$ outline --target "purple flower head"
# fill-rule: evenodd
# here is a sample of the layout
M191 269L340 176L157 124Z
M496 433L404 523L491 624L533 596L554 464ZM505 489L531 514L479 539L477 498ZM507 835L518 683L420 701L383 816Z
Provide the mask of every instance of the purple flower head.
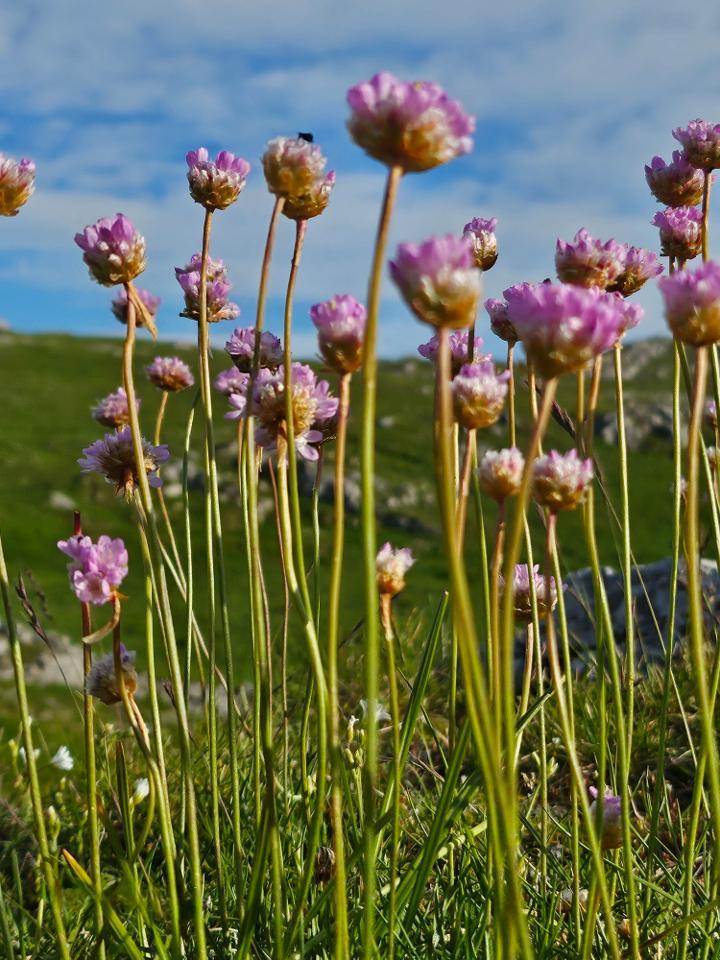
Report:
M497 218L474 218L463 228L463 236L472 242L476 266L483 271L490 270L497 260L497 240L495 234Z
M210 159L207 149L202 146L195 151L188 152L186 156L188 167L187 176L191 198L209 210L224 209L236 201L244 187L250 170L250 164L245 160L225 150L219 152L215 160Z
M85 689L87 694L94 697L107 705L112 705L120 702L122 698L115 668L114 655L111 653L95 660L85 680ZM120 648L120 665L125 688L129 696L133 697L137 688L137 675L134 664L135 654L129 651L121 643Z
M368 154L388 166L399 166L406 172L419 172L430 169L471 151L473 146L472 134L475 128L475 119L466 114L458 102L450 99L438 85L427 82L402 82L388 72L375 74L371 80L351 87L346 96L351 112L347 125L352 139Z
M207 322L216 322L236 319L240 313L240 309L235 303L228 301L228 294L232 286L227 279L227 273L223 261L208 258L206 287L207 293ZM176 277L183 291L185 308L179 315L198 321L200 316L201 255L196 253L185 267L175 267Z
M676 257L682 261L692 259L700 253L702 248L702 212L697 207L684 207L668 208L664 211L656 214L651 222L659 228L662 254L667 256Z
M144 270L146 265L144 237L137 232L131 222L122 214L118 213L114 219L102 218L93 225L86 226L83 232L75 235L75 242L83 251L83 259L88 267L91 277L101 285L108 286L130 282Z
M135 320L137 326L148 326L147 317L152 321L158 310L161 303L161 298L155 296L145 289L139 288L134 288L134 292L143 309L137 310ZM127 310L128 298L125 288L121 287L111 302L111 310L119 322L127 325Z
M622 298L595 288L584 288L569 284L518 284L504 291L509 318L523 343L528 359L540 376L548 378L582 369L594 357L611 348L617 341L626 325L627 319Z
M484 305L489 316L492 330L498 337L508 343L509 346L513 346L517 342L519 338L515 329L508 316L508 306L506 302L498 299L487 299Z
M308 220L322 214L328 205L336 180L336 175L334 171L330 171L326 176L316 181L304 194L297 196L287 196L283 208L283 214L290 219L295 221Z
M116 494L124 493L131 500L139 480L130 426L121 431L107 434L83 450L84 457L77 460L83 472L98 472L110 483L114 483ZM169 458L169 451L166 445L155 446L142 439L144 461L143 466L146 472L150 486L158 487L162 484L160 478L155 475L159 466Z
M376 558L377 583L379 591L382 595L393 597L405 588L405 575L415 561L409 548L393 548L390 543L386 542L379 551Z
M672 136L682 145L685 158L695 167L699 168L708 173L714 169L720 168L720 124L712 124L700 119L688 122L687 127L674 129Z
M250 374L242 374L238 373L241 376L245 376L248 382L244 385L243 389L226 395L231 409L225 413L225 419L233 420L243 418L247 409L247 389L250 377Z
M114 539L102 534L96 544L87 536L78 535L57 544L59 549L72 559L68 566L70 584L78 599L83 603L104 604L111 599L128 572L128 554L122 539Z
M16 160L0 153L0 216L15 216L28 200L34 191L34 187L36 167L34 161L27 159Z
M151 382L160 389L169 393L179 392L188 388L194 384L194 378L189 366L177 357L155 357L154 361L145 367L147 375Z
M600 840L602 850L621 848L623 842L622 838L621 813L622 802L620 796L613 795L611 791L606 790L603 796ZM589 810L594 819L597 814L597 806L598 790L591 785L589 792L593 799Z
M451 387L455 418L465 429L476 429L490 426L497 421L504 405L508 389L509 371L497 373L492 359L484 359L478 363L464 365L452 381Z
M529 622L532 618L532 596L529 569L527 564L518 564L515 568L511 587L513 594L513 607L515 615L520 621ZM557 605L557 589L555 579L550 577L550 596L547 595L545 578L539 571L539 566L535 565L532 570L532 580L537 602L538 615L541 619ZM504 596L506 585L504 577L500 576L499 581L500 597Z
M625 256L625 248L613 239L603 242L593 238L586 229L582 228L577 232L573 241L569 242L558 239L556 245L555 265L558 277L561 282L574 284L585 287L595 286L605 289L613 284L622 273Z
M398 246L394 260L390 261L391 276L409 307L419 320L437 327L461 328L470 326L475 318L481 290L481 273L475 266L471 242L467 239L448 234L440 237L433 237L420 244L406 243Z
M693 206L701 202L704 184L704 174L690 163L680 151L673 151L672 160L668 165L660 156L655 156L649 165L645 166L646 180L651 191L658 201L670 207Z
M338 295L327 301L313 305L310 309L310 316L318 332L318 344L321 355L330 368L341 374L352 373L359 369L362 359L363 340L367 316L365 306L350 295Z
M714 399L708 399L704 406L704 415L708 423L712 428L716 428L718 424L717 407Z
M226 342L225 349L240 372L248 373L252 369L256 337L256 331L254 327L236 328ZM282 362L283 356L281 341L271 333L263 331L260 336L258 363L261 368L277 369Z
M128 399L124 388L120 387L117 391L111 393L101 400L97 404L92 410L92 415L97 422L109 428L120 429L129 423L130 417ZM136 398L136 409L140 408L140 400Z
M239 371L236 367L232 367L219 373L215 379L214 386L217 391L228 397L234 394L245 392L249 378L249 374Z
M666 319L673 335L683 342L698 346L720 341L720 262L710 261L693 270L681 270L660 279L658 283L665 302Z
M469 362L469 333L466 329L450 332L449 339L451 358L451 377L455 377L463 366ZM439 336L435 333L430 340L418 347L418 354L435 364L439 346ZM473 347L473 355L472 362L476 363L484 359L480 352L484 342L480 337L475 337Z
M268 142L262 158L263 169L269 191L278 197L291 198L299 198L311 191L326 177L324 173L327 161L319 146L303 138L278 137Z
M480 462L478 469L478 479L481 490L489 496L498 501L502 501L518 492L520 488L524 466L524 458L519 449L514 447L500 450L490 450L485 453Z
M661 274L663 269L655 253L640 248L629 246L625 248L623 268L622 272L608 288L612 293L616 291L627 297L638 291L647 281Z
M536 459L533 464L532 481L532 496L541 506L547 508L553 513L563 510L573 509L583 500L593 477L593 465L591 459L581 460L574 448L564 455L554 450L547 454Z
M618 310L620 311L621 318L618 329L618 334L616 342L622 338L627 331L636 327L644 315L644 309L640 304L627 302L622 293L616 291L606 295L616 298Z
M329 389L326 381L318 381L310 366L293 362L291 371L293 427L297 452L306 460L317 460L319 455L315 445L322 441L324 435L317 425L337 414L338 400L329 395ZM252 412L258 423L255 435L258 444L271 450L277 448L278 440L285 441L286 406L284 380L284 369L282 364L275 372L263 367L257 373L252 400Z

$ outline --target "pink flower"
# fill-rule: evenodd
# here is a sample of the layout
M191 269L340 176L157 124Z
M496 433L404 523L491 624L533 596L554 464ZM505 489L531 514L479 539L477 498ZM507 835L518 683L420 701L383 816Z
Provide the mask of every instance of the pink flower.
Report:
M196 151L187 152L186 159L189 168L187 176L191 198L209 210L225 209L236 201L245 185L250 169L250 164L244 159L224 150L219 153L214 161L210 159L206 148L201 147Z
M78 599L83 603L104 604L111 599L127 574L128 570L128 554L122 539L114 539L102 534L95 544L90 537L79 535L57 544L61 551L71 558L71 562L68 566L70 584Z
M703 173L690 163L680 151L673 151L672 160L668 165L660 156L654 156L649 166L645 165L645 174L647 183L658 202L670 207L693 206L701 202L705 180Z
M659 228L662 253L667 256L676 257L680 260L688 260L694 258L702 251L702 212L694 207L675 207L656 214L651 222Z
M135 454L129 425L121 431L107 434L83 450L84 457L77 460L83 472L98 472L110 483L114 483L116 494L123 493L130 500L139 481ZM155 446L142 439L144 461L143 466L146 472L150 486L159 487L162 481L156 474L159 466L169 458L169 451L166 445Z
M511 587L513 594L513 607L515 615L519 620L529 622L532 618L532 595L528 564L518 564L515 568ZM537 602L538 616L541 619L555 607L557 602L557 589L555 579L550 576L550 596L547 595L545 578L539 571L539 566L535 565L532 570L533 584ZM500 597L504 596L506 585L504 578L500 575L499 580Z
M321 355L330 368L341 374L352 373L359 369L362 359L363 340L367 316L365 307L352 296L345 294L335 296L330 300L313 305L310 309L310 316L318 332L318 342Z
M227 298L232 285L227 278L227 273L223 261L208 258L207 267L206 295L207 299L207 322L218 322L238 318L241 309ZM175 268L176 277L184 293L185 308L179 315L198 321L200 317L201 254L195 254L184 268Z
M237 327L226 342L225 350L232 359L237 369L245 373L250 372L252 368L256 337L256 327L241 328ZM260 336L258 363L260 367L275 369L282 363L283 355L281 341L271 333L263 331Z
M194 383L194 378L188 365L177 357L155 357L154 361L145 367L147 375L151 382L160 389L166 392L178 392L191 387Z
M473 359L469 359L469 332L465 330L451 331L448 338L450 346L451 360L451 377L455 377L462 367L469 362L477 363L482 359L489 359L490 355L483 357L480 352L484 342L480 337L475 337L474 342ZM438 334L434 334L430 340L418 347L418 354L435 364L439 345Z
M509 346L513 346L517 342L519 338L515 329L508 316L508 306L506 302L496 299L487 299L484 305L490 319L492 331L501 339L507 342Z
M113 313L120 323L127 324L127 293L124 287L121 287L111 302L111 308ZM151 319L156 315L161 303L161 298L154 296L145 289L139 288L135 288L135 293ZM136 311L136 323L139 327L145 325L146 318L141 311Z
M532 481L532 493L534 498L541 506L546 507L553 513L563 510L574 509L584 498L594 473L591 459L581 460L574 448L563 455L554 450L547 454L536 459L533 464Z
M114 219L102 218L75 235L75 243L84 251L83 257L92 278L102 285L107 286L130 282L146 268L145 241L125 215L118 213Z
M665 302L666 319L673 335L682 341L695 346L699 346L720 341L720 262L710 261L693 270L686 269L662 278L657 282Z
M510 496L514 496L520 489L524 467L524 458L519 449L514 447L500 450L490 450L485 453L480 462L478 469L478 479L480 487L483 492L497 501L501 501Z
M262 158L263 168L269 191L279 197L285 198L283 213L292 220L305 220L317 216L327 207L336 178L333 170L325 174L326 159L318 145L303 137L294 138L278 137L268 143Z
M214 386L217 391L228 397L235 393L243 393L246 389L249 378L249 374L239 371L236 367L232 367L227 370L223 371L217 375L214 382Z
M490 426L497 421L504 405L508 389L509 371L497 374L492 359L485 359L478 363L464 365L452 381L451 386L455 418L465 429L476 429Z
M433 237L420 244L405 243L398 246L394 260L390 261L391 276L409 307L419 320L438 327L462 328L470 326L475 318L481 290L481 274L475 264L470 240L449 234L441 237Z
M638 291L647 281L659 275L664 271L655 254L642 248L627 246L624 251L624 260L622 272L608 288L609 291L618 292L627 297Z
M678 128L674 130L672 135L683 147L683 153L686 159L694 166L707 172L720 168L720 124L713 124L697 119L688 123L687 128Z
M555 263L558 277L561 282L570 283L586 287L596 286L604 289L612 285L622 273L625 257L622 245L611 239L605 242L594 239L585 228L578 230L573 241L569 242L558 239L556 245Z
M18 161L0 153L0 216L15 216L33 194L36 168L35 163L31 160L24 158Z
M110 428L119 429L126 425L130 419L128 399L124 388L120 387L117 391L111 393L101 400L92 410L92 417L102 425ZM136 408L140 408L140 400L136 398Z
M376 558L377 584L380 593L392 597L404 589L405 585L405 575L415 561L409 548L393 548L390 543L386 542L379 551Z
M622 845L621 809L622 805L621 797L613 795L611 791L606 790L603 798L600 840L602 849L619 849ZM593 818L596 818L598 790L592 786L588 789L593 799L590 808L590 812Z
M495 234L497 219L475 218L464 226L463 235L472 242L476 266L483 271L490 270L497 260L497 240Z
M475 127L475 119L465 114L459 103L450 99L438 85L426 82L402 82L386 71L375 75L371 80L352 87L346 95L351 114L347 126L353 140L372 157L389 166L399 166L406 172L419 172L430 169L471 151L473 146L471 135Z

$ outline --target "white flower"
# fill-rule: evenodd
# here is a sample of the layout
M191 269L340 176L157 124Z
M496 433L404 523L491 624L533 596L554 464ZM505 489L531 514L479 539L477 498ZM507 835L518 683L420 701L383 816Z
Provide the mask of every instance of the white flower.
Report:
M26 752L24 746L20 746L18 753L24 764L26 761ZM40 748L33 748L33 759L37 759L40 753Z
M150 788L149 785L149 780L146 778L140 778L135 781L133 792L133 799L134 803L139 803L146 799L149 793Z
M74 759L72 756L68 747L62 744L51 759L50 763L59 770L66 772L71 771L74 766Z
M392 719L390 714L386 711L381 703L377 701L375 711L376 722L388 721ZM362 712L363 719L367 717L368 711L368 704L366 699L361 699L359 704Z

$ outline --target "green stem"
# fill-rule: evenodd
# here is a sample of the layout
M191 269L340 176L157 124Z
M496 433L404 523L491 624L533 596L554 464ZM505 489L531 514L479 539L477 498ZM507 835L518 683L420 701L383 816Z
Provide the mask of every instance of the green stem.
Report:
M402 783L400 726L400 713L395 656L395 639L392 625L391 606L391 597L387 594L381 594L381 617L386 643L387 663L390 699L390 705L393 745L393 770L394 782L393 786L390 857L390 884L388 918L388 937L387 954L388 960L393 960L395 953L395 942L397 918L397 885L400 837L400 798Z
M507 369L510 373L510 377L508 383L508 424L509 444L511 448L515 447L516 441L515 379L514 364L514 343L508 343L507 352Z

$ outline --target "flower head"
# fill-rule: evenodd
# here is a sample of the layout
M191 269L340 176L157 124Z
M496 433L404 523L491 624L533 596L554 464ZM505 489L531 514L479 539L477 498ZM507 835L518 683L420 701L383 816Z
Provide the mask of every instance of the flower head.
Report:
M115 668L114 655L111 653L103 657L95 660L86 678L85 689L87 694L94 697L107 705L118 703L122 699ZM134 664L136 654L128 651L122 643L120 649L120 665L125 687L129 696L133 696L137 688L137 675Z
M63 772L70 772L74 767L74 759L68 747L64 745L61 745L51 759L50 763L59 770Z
M143 309L136 312L136 326L146 326L147 317L154 318L161 303L161 298L155 296L145 289L135 287L134 292L137 298L142 305ZM120 323L127 324L127 309L128 299L126 289L121 286L111 303L111 310Z
M350 295L338 295L327 301L313 305L310 309L310 316L318 332L318 342L321 355L330 368L341 374L352 373L359 369L362 361L363 340L367 316L365 306Z
M336 414L338 403L337 399L330 396L327 381L318 381L310 366L294 362L291 369L292 407L295 444L298 453L306 460L317 460L319 455L316 445L323 440L323 434L318 425ZM252 400L252 412L258 422L255 436L257 444L272 450L276 448L278 439L285 439L286 404L283 365L274 371L262 367L257 373Z
M504 405L508 389L509 371L497 374L492 359L484 359L477 363L464 365L452 381L451 386L455 418L465 429L475 429L489 426L497 421Z
M656 214L651 222L659 228L662 253L667 256L676 257L681 260L687 260L696 257L702 249L702 212L696 207L683 207L669 208Z
M615 299L620 316L618 327L617 340L621 340L627 331L636 327L644 315L644 309L640 304L628 302L620 291L615 291L606 295Z
M515 568L511 587L513 594L513 607L515 615L519 620L528 621L532 620L532 605L531 584L528 564L518 564ZM539 566L535 565L532 570L532 578L537 602L538 614L540 620L557 605L557 589L555 579L550 576L550 596L547 596L545 577L539 571ZM504 596L506 585L504 578L500 575L499 580L500 597Z
M624 249L623 271L607 289L614 292L618 292L627 297L638 291L647 281L661 274L663 269L655 253L636 247L629 246Z
M297 221L311 219L321 214L327 208L336 180L336 175L334 171L330 171L327 175L315 182L304 194L297 196L287 196L283 208L283 214L290 219Z
M570 283L585 287L595 286L605 289L612 285L623 271L625 248L613 239L603 242L592 237L585 228L577 231L573 242L568 242L558 239L556 245L555 263L558 277L561 282Z
M390 274L407 304L419 320L438 327L462 328L470 326L475 317L481 289L481 274L475 264L470 240L450 235L433 237L420 244L405 243L398 246L394 260L390 261Z
M27 159L15 160L0 153L0 216L14 216L18 214L19 210L28 200L34 191L34 186L36 167L34 161Z
M670 207L693 206L701 202L704 184L704 174L690 163L680 151L673 151L671 163L666 164L661 157L655 155L649 165L645 165L645 175L649 188L658 201Z
M606 790L603 797L602 810L601 832L600 836L601 848L605 850L621 848L623 842L621 824L621 797L617 796ZM596 815L598 792L596 788L591 786L589 790L593 800L590 806L590 813L594 819Z
M130 282L144 270L146 265L144 237L137 232L131 222L122 214L118 213L114 219L102 218L93 225L86 226L82 233L76 233L74 241L83 251L83 259L88 267L91 277L101 285L108 286Z
M430 169L471 151L473 144L471 135L475 127L474 118L466 114L458 102L450 99L438 85L427 82L404 82L385 71L351 88L346 95L351 114L347 126L353 140L372 157L389 166L399 166L406 172L419 172Z
M483 271L490 270L497 260L497 240L495 234L497 218L474 218L464 226L463 236L470 240L473 246L473 250L476 266Z
M276 196L297 198L306 194L323 178L327 160L318 145L302 137L295 138L277 137L267 143L262 159L263 168L268 190Z
M708 446L706 449L706 454L709 465L714 472L717 471L720 466L720 450L715 446Z
M593 465L591 459L581 460L574 448L564 455L554 450L547 454L536 459L533 464L532 483L532 493L534 498L541 506L546 507L553 513L562 510L574 509L584 498L593 476Z
M256 338L256 331L254 327L236 328L226 342L225 351L229 354L238 370L247 373L252 369ZM277 369L283 359L283 353L280 339L267 331L263 331L260 336L258 363L261 368Z
M704 406L704 415L709 425L714 428L717 427L718 421L716 401L712 399L708 399Z
M451 377L455 377L463 366L470 362L476 363L483 359L480 353L483 343L481 338L475 337L473 345L473 356L471 361L469 357L469 332L465 330L457 330L450 333L448 337L451 357ZM418 347L418 354L435 364L439 346L439 336L435 333L430 340Z
M415 561L409 548L393 548L390 543L386 542L379 551L376 558L377 583L380 594L393 597L405 588L405 575Z
M191 198L209 210L224 209L236 201L246 183L246 179L250 171L250 164L245 160L225 150L219 152L215 160L210 159L207 149L201 146L197 151L189 151L186 156L188 167L187 176Z
M104 604L111 600L128 572L128 554L122 539L113 539L105 535L100 536L97 543L93 543L89 536L77 535L67 540L58 542L58 548L72 559L68 566L70 585L78 599L83 603Z
M179 392L188 388L194 384L194 378L189 366L177 357L155 357L154 361L145 367L147 375L151 382L160 389L169 393Z
M720 262L710 261L693 270L686 269L660 279L658 283L665 302L666 319L673 334L682 341L697 346L713 343L720 341Z
M222 260L207 259L207 267L206 295L207 301L207 322L216 322L235 319L240 313L240 309L235 303L228 301L228 294L232 286L227 277L227 272ZM195 254L185 267L175 267L176 277L183 291L185 307L180 315L197 321L200 317L200 291L202 258L200 254Z
M520 488L525 460L519 449L513 447L499 450L488 450L481 459L478 469L478 479L480 487L483 492L497 501L501 501L516 494Z
M97 403L92 410L92 417L102 425L110 428L119 429L129 423L130 417L128 399L124 388L120 387L117 391L111 393ZM140 400L136 398L136 409L140 408Z
M509 346L513 346L519 339L517 332L509 318L508 311L508 306L506 302L498 299L487 299L484 305L489 316L492 330L498 337L508 343Z
M539 375L547 378L582 369L589 361L615 344L626 327L628 317L623 299L615 294L609 294L596 288L584 288L569 284L525 284L514 285L504 292L508 307L508 316L523 343L527 356Z
M227 397L233 394L245 392L249 378L249 374L238 370L235 366L219 373L215 379L214 384L215 389Z
M83 450L84 457L77 460L83 472L97 472L104 476L107 482L115 484L116 493L124 492L127 497L131 498L139 481L131 431L129 425L121 431L107 434ZM161 464L169 458L169 451L166 445L155 446L142 438L144 465L150 486L158 487L162 484L160 478L154 475Z
M674 129L672 136L682 145L685 158L694 166L708 172L720 168L720 124L712 124L700 119L688 122L687 127Z
M149 779L143 777L137 779L134 784L132 796L133 802L137 804L145 800L149 796L150 788Z

